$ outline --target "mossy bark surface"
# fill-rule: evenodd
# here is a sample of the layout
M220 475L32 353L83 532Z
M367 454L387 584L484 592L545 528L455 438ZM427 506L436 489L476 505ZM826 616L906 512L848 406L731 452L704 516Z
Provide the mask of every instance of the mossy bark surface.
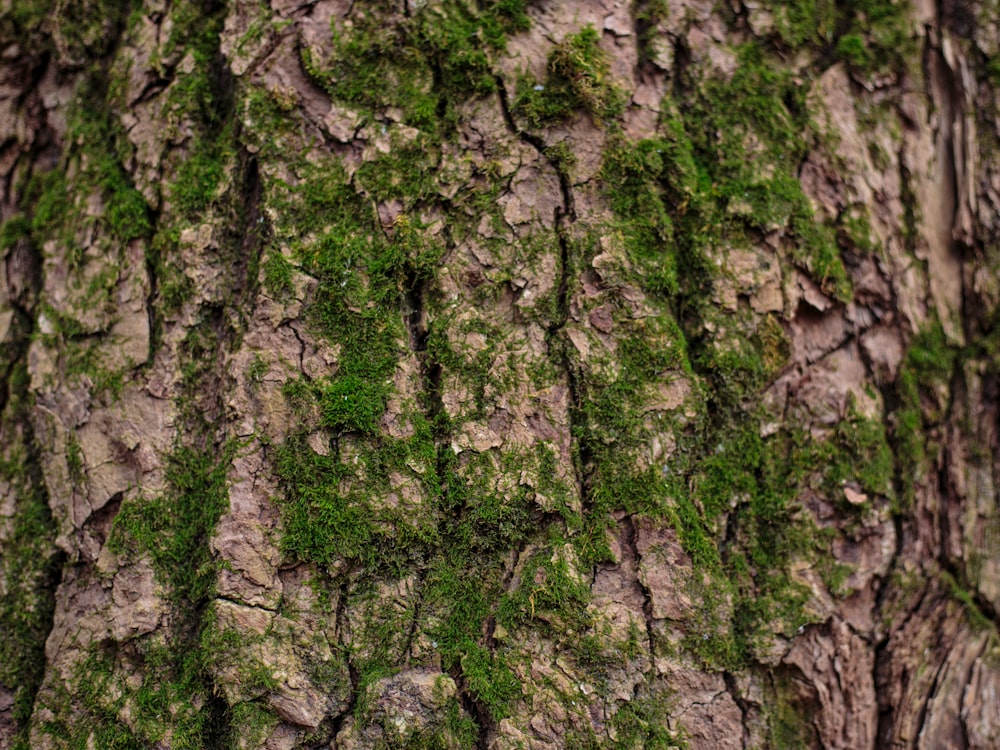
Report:
M589 748L996 748L1000 734L1000 511L998 507L1000 244L1000 7L980 3L471 0L227 0L10 0L0 5L0 694L0 747L24 748Z

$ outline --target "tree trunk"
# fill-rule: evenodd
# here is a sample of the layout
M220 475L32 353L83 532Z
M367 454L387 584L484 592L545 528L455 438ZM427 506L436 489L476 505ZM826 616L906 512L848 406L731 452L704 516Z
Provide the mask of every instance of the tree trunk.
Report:
M483 0L144 0L4 0L0 23L0 747L23 748L924 748L1000 748L1000 513L998 509L1000 246L1000 30L996 3L778 2Z

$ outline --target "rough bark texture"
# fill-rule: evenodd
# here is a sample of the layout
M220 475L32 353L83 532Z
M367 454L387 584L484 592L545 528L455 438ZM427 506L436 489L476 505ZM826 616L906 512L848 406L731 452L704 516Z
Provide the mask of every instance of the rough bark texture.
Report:
M850 748L1000 748L1000 435L1000 160L1000 9L993 0L809 2L557 0L145 0L3 0L0 15L0 747L21 748Z

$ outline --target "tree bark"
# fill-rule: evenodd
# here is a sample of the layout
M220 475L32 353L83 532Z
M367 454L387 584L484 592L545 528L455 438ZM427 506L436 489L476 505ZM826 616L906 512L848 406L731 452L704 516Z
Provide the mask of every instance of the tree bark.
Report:
M211 0L5 0L0 18L0 748L1000 748L1000 511L998 505L1000 186L1000 29L994 3L806 3L506 0L373 1Z

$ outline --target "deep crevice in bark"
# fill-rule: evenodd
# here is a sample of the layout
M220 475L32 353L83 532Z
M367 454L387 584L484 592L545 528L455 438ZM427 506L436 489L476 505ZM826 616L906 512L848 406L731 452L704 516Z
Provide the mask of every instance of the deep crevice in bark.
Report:
M655 638L653 626L652 598L651 593L637 576L637 582L644 594L643 609L651 669L655 671L655 661L656 653ZM629 516L624 519L626 544L629 548L634 558L637 572L642 559L637 546L637 531L634 518Z
M566 376L570 396L569 427L576 448L574 461L581 506L586 514L591 505L589 501L592 464L592 451L586 440L575 436L581 435L579 416L586 398L577 371L569 357L568 343L561 334L569 319L570 282L572 278L572 264L571 239L568 234L569 227L576 219L575 205L572 188L565 168L552 155L542 138L519 127L513 115L504 81L500 76L496 76L498 101L507 127L510 132L529 145L550 165L558 177L563 204L556 207L553 219L559 250L559 280L557 286L557 316L546 328L546 337L549 346L550 356L554 356Z
M340 587L338 596L335 619L339 644L345 655L345 660L348 671L350 687L347 705L342 712L333 718L332 725L332 736L335 742L337 736L342 730L346 719L354 715L359 697L360 673L350 657L349 645L344 639L344 635L347 607L351 587L350 572L345 575Z
M15 694L14 715L15 733L27 732L29 716L18 716L18 712L34 706L47 666L45 644L53 628L57 594L60 587L67 558L66 552L55 547L56 523L52 516L49 495L42 462L43 447L36 438L31 412L34 400L27 374L28 351L36 330L35 309L39 292L42 287L42 266L40 253L31 241L24 237L8 250L6 265L9 300L14 310L7 340L0 347L0 354L6 361L6 370L0 377L0 416L15 434L19 433L24 452L21 469L25 485L22 496L15 498L15 514L35 514L48 539L49 556L32 571L17 571L26 576L34 572L35 580L23 581L33 588L35 598L32 603L39 617L37 639L34 643L25 643L22 647L30 649L22 684L7 686L23 693ZM4 637L13 639L17 634L8 632Z

